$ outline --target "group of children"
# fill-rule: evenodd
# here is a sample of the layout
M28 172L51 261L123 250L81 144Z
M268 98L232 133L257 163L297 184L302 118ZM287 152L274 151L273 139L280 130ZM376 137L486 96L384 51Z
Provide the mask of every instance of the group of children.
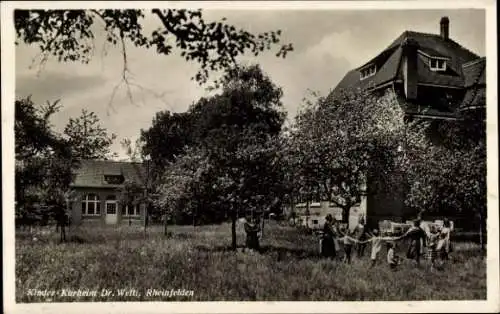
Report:
M377 262L377 257L381 251L384 243L386 243L387 249L386 262L392 270L396 270L402 259L396 253L396 242L403 239L408 239L409 243L406 258L415 260L419 266L421 257L425 257L431 261L431 268L436 267L437 261L448 260L448 255L451 250L450 234L452 230L452 226L446 217L441 228L436 228L433 226L428 226L419 219L415 220L413 225L404 235L397 237L391 237L380 235L377 229L370 232L366 229L363 218L361 217L358 225L352 230L340 228L331 215L327 215L324 227L321 248L322 255L326 257L334 258L339 247L339 242L343 241L344 255L343 261L350 264L353 248L356 248L358 258L362 257L368 243L371 243L371 267L375 266Z

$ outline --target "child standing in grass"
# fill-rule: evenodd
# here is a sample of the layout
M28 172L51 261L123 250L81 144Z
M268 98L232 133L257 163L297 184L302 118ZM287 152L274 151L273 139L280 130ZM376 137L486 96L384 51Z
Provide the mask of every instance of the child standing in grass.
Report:
M431 270L435 269L436 263L436 259L438 254L437 247L437 243L439 234L436 232L435 228L430 227L430 234L428 240L428 244L427 257L431 262Z
M387 257L387 261L389 265L391 270L396 270L397 267L399 263L399 261L398 257L395 253L395 244L392 242L388 242L387 244L388 250Z
M448 219L446 218L445 218L443 223L443 227L441 228L437 242L437 251L439 254L441 259L446 260L448 259L450 250L450 241L451 225Z
M377 229L374 229L373 232L371 240L371 267L375 266L376 262L377 255L380 251L382 247L382 237L380 237Z
M363 257L365 249L367 244L365 241L367 237L367 232L365 224L365 220L363 216L360 216L359 219L358 225L355 227L354 232L355 237L353 237L359 241L356 245L357 257L359 258Z
M344 238L343 240L344 244L344 263L350 264L351 262L351 257L352 249L354 242L354 241L352 237L352 231L351 231L347 228L346 227Z

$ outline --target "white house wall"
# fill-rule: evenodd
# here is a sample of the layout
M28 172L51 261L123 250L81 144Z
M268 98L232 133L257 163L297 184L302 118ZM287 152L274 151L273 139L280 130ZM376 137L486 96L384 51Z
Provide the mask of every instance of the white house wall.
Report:
M340 221L342 218L342 208L335 206L328 202L321 202L319 203L311 203L309 207L309 216L305 215L306 205L305 203L297 204L295 208L297 215L301 220L301 225L311 228L322 228L325 222L325 218L328 214L332 215L335 219ZM362 195L359 206L352 207L350 213L348 222L351 230L357 225L360 216L364 216L366 219L367 211L367 197Z

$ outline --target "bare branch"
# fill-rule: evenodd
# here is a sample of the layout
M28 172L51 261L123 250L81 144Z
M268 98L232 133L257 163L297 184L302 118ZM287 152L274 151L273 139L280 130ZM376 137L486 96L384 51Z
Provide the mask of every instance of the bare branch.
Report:
M115 110L112 104L117 91L122 84L125 84L127 89L127 95L130 101L134 104L134 102L131 91L129 83L128 75L130 72L128 68L128 65L126 48L123 31L120 31L120 35L122 50L123 64L122 75L121 79L118 83L113 89L113 90L110 101L109 100L108 106L114 110ZM109 112L108 110L108 114L109 116Z
M128 63L128 57L123 32L120 33L122 54L123 66L121 78L117 85L113 89L109 103L109 107L115 112L117 112L113 105L113 101L119 88L124 84L126 88L126 94L132 104L137 105L134 99L132 89L131 87L135 87L143 92L148 92L168 106L170 105L165 101L164 97L167 92L158 93L151 89L143 86L137 83L133 82L133 73L130 71ZM144 95L143 98L143 103L145 103ZM109 109L108 114L109 116Z

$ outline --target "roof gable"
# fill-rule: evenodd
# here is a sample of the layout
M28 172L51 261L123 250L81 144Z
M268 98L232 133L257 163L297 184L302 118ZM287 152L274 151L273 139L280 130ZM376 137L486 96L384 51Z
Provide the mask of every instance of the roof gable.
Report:
M360 73L358 69L352 70L345 76L337 86L336 89L359 88L368 88L377 86L392 80L397 77L399 65L401 59L402 53L402 49L403 48L399 47L391 51L393 52L389 55L384 63L377 67L377 71L375 75L360 81Z
M482 85L486 84L486 60L484 57L475 61L462 65L465 83L465 87L468 88L472 86L477 84Z
M463 87L464 83L463 78L459 69L458 71L452 66L448 66L445 72L432 71L428 62L428 59L418 58L417 65L418 79L418 83L422 84L437 85L441 86L458 87Z
M416 41L421 48L433 51L434 54L438 54L454 59L461 64L477 59L480 57L451 39L443 39L440 35L409 31L404 31L387 49L402 45L401 44L406 39L412 39Z
M121 162L102 160L80 160L79 165L75 172L75 177L71 186L78 187L87 187L110 188L119 187L123 185L117 182L129 181L141 184L145 184L146 172L143 165L141 163ZM107 176L112 177L120 176L124 179L119 181L113 180L105 180Z
M479 59L479 60L463 65L463 69L466 91L462 104L461 108L478 107L476 106L484 107L486 103L486 59L484 58Z
M402 72L399 70L402 57L402 50L401 45L407 40L415 41L419 46L419 50L428 57L446 58L448 70L443 73L430 70L427 64L420 58L418 62L418 67L419 83L424 84L430 84L453 87L464 87L464 75L462 72L462 65L478 59L479 56L465 48L451 39L444 39L439 35L422 33L410 31L405 31L397 38L383 51L362 66L348 72L333 91L350 88L358 88L375 87L390 81L397 79L402 79ZM378 70L376 74L369 78L360 81L360 69L372 63L377 64Z

